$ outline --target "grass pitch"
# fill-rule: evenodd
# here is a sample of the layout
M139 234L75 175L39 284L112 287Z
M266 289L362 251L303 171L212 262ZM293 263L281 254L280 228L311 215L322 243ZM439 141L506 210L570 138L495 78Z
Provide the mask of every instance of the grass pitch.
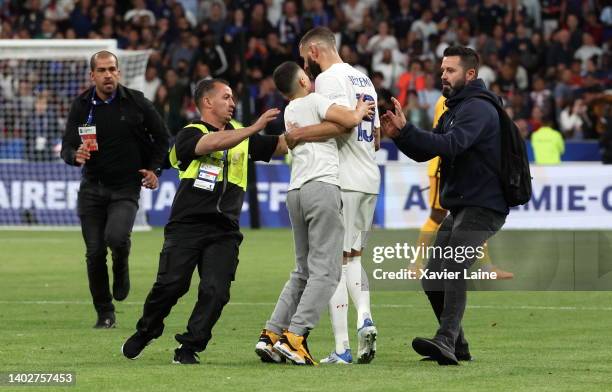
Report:
M373 314L379 330L378 351L373 364L309 368L260 363L253 350L260 331L268 317L293 264L291 231L287 230L245 231L236 281L232 288L232 299L215 328L208 349L201 354L201 365L188 367L171 364L175 343L173 336L184 329L197 293L197 276L193 279L191 291L181 299L167 320L165 334L147 348L138 360L129 361L119 353L123 341L132 334L146 295L154 280L163 239L161 230L134 233L131 263L132 290L127 300L117 304L117 328L110 330L94 330L95 315L88 291L84 260L84 246L79 232L0 232L0 372L76 371L76 385L71 387L47 387L43 390L122 391L194 390L213 391L442 391L609 391L612 367L610 348L612 341L612 292L470 292L464 325L475 361L456 367L440 367L434 363L421 362L409 345L414 336L431 336L435 330L435 319L422 292L372 292ZM320 325L311 334L309 345L315 358L324 358L334 347L328 315L324 314ZM356 350L356 333L353 329L351 344ZM0 386L0 391L24 389ZM350 324L354 329L355 317L351 311Z

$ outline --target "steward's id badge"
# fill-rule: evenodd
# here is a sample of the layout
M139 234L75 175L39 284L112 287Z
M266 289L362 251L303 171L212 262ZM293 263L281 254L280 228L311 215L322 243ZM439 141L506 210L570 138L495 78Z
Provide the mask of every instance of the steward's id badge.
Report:
M194 187L208 191L213 191L217 179L222 168L223 167L210 164L201 164L199 170L198 176L195 180L193 185Z
M95 125L86 125L78 127L78 132L82 143L87 147L88 151L98 151L97 134Z

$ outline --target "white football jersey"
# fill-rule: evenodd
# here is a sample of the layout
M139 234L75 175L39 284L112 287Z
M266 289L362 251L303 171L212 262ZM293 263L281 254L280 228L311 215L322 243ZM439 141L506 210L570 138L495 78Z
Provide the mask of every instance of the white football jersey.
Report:
M291 151L292 158L291 177L288 190L299 189L307 182L316 181L339 185L339 159L337 143L332 138L327 141L300 143ZM312 93L304 97L292 100L285 109L284 118L287 129L291 125L301 127L318 124L324 120L329 107L333 105L332 101L317 93Z
M342 190L354 191L371 194L379 194L380 172L375 160L375 150L374 129L380 127L379 111L377 110L372 120L362 122L349 133L337 138L340 161L340 186ZM330 99L335 103L354 109L357 104L359 95L365 95L365 99L377 102L377 95L370 78L347 63L336 63L317 76L315 83L315 91Z

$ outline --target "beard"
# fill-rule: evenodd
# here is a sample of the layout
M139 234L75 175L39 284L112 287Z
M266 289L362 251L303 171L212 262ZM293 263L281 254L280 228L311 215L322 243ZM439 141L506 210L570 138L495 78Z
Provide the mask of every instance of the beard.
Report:
M308 65L308 75L311 79L315 80L318 75L323 72L320 66L320 65L313 60L311 59L307 59Z
M442 95L446 98L450 98L456 95L464 88L466 84L466 80L464 79L462 80L458 80L454 85L450 84L451 83L445 84L443 81L442 91Z

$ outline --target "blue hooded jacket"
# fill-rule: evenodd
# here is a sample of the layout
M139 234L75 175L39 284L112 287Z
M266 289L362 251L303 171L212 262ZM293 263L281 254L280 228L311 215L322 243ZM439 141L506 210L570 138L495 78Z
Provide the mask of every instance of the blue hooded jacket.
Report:
M499 116L495 107L489 102L475 96L483 93L499 99L486 88L484 83L480 78L469 83L456 95L446 100L448 110L442 117L433 132L424 131L409 123L400 131L400 135L393 140L400 151L409 157L420 162L427 161L437 156L441 157L441 166L440 173L441 185L440 204L446 209L453 211L468 206L483 207L507 214L509 210L504 197L498 173L501 169L501 135Z

